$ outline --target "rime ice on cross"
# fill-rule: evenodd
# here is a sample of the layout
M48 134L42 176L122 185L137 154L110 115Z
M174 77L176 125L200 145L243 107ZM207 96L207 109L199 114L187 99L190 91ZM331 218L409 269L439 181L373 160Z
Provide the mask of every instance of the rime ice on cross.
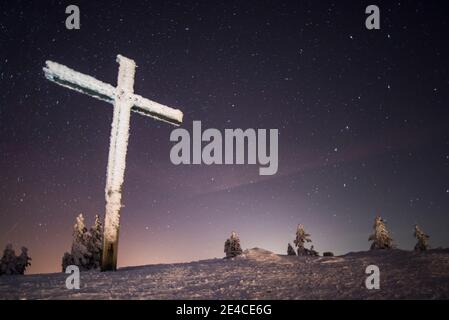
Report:
M182 124L183 113L179 110L157 103L133 93L134 78L136 65L134 61L118 54L119 70L117 88L113 86L81 73L75 71L63 65L50 61L46 61L46 65L43 69L47 79L60 85L113 104L113 115L105 192L106 204L102 266L103 271L116 269L121 201L121 189L124 178L129 131L130 112L133 111L163 121L176 125Z

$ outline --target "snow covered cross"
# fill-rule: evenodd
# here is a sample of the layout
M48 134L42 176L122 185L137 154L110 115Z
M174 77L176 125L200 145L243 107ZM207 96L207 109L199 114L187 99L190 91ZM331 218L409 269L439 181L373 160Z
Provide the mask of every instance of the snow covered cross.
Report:
M136 66L134 60L118 55L117 60L119 68L117 87L107 84L92 77L75 71L63 65L50 61L46 61L46 65L43 69L47 79L60 85L110 103L114 106L107 171L105 194L106 204L102 263L101 267L102 271L116 270L120 212L121 206L121 188L123 184L129 133L130 113L132 111L166 122L176 125L182 124L183 114L180 110L171 108L145 98L133 92L135 70Z

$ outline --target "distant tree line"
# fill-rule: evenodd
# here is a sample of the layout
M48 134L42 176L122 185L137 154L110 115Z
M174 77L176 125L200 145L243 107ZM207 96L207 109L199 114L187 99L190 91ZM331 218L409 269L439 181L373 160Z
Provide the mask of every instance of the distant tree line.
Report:
M386 226L386 222L379 216L375 217L374 227L373 225L374 232L370 236L368 240L372 242L370 249L372 250L383 249L391 249L396 248L390 235L390 233ZM418 240L414 248L415 251L425 251L430 248L428 242L429 236L422 231L418 225L414 225L414 237Z
M373 229L374 229L373 233L369 236L368 241L372 241L370 248L370 250L380 250L393 249L396 247L384 220L379 215L375 219ZM295 249L289 242L287 246L287 255L292 256L319 256L319 253L315 250L313 244L308 249L305 244L312 243L311 235L306 232L303 224L299 224L297 227L296 236L295 240L293 241ZM224 250L226 255L225 258L232 258L242 254L242 250L240 244L240 240L236 233L233 231L230 238L226 240ZM428 242L429 236L422 231L418 225L414 225L414 236L417 240L414 250L419 252L428 250L430 248ZM323 252L323 256L333 256L333 252Z
M70 265L76 265L82 270L98 269L100 266L102 254L103 241L102 237L103 233L100 217L96 215L94 223L89 230L86 228L83 215L79 214L76 219L73 229L73 235L71 251L64 254L62 260L62 267L63 271ZM30 264L31 259L28 254L28 249L24 246L20 255L17 257L10 243L6 247L0 260L0 275L23 275ZM392 238L384 220L379 215L374 220L373 232L368 239L371 243L370 250L387 250L396 248ZM287 255L292 256L320 256L312 244L308 249L305 245L312 242L311 235L306 232L304 225L300 224L297 227L295 240L293 241L295 248L288 242L287 251ZM235 258L243 253L238 235L233 231L230 237L225 241L224 248L225 258ZM414 250L418 252L429 250L429 236L423 232L419 226L415 224L414 229L414 236L417 240ZM333 256L333 252L324 252L322 256Z

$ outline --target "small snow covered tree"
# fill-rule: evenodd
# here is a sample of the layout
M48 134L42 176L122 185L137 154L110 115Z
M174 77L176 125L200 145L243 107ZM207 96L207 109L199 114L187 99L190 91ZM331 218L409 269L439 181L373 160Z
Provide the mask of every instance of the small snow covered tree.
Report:
M429 248L428 241L428 240L430 237L421 230L418 225L415 225L415 228L414 235L418 241L414 249L416 251L425 251Z
M99 216L96 214L94 224L88 233L90 234L87 244L88 244L88 250L91 254L89 266L89 269L96 269L100 267L101 262L103 242L102 231L102 224Z
M22 251L21 255L17 256L16 257L15 252L13 249L12 244L8 244L5 249L2 257L0 261L0 275L4 274L7 275L23 275L27 267L31 265L29 261L32 259L28 255L28 250L26 247L22 247Z
M28 253L28 249L26 247L22 247L21 249L21 253L16 259L16 270L17 274L19 274L23 275L25 272L27 267L31 265L30 261L33 260L29 257Z
M386 227L385 221L379 216L375 217L375 222L373 227L374 229L374 233L370 236L368 240L373 242L371 245L371 250L382 249L390 249L394 248L393 241L389 234L389 232L387 228Z
M226 255L226 258L230 258L235 257L242 254L242 250L240 244L240 240L236 233L233 231L230 238L226 240L224 247L224 251Z
M72 245L71 254L73 258L74 265L77 265L82 270L87 270L91 256L91 254L88 250L87 245L91 235L86 234L88 229L85 226L84 218L82 214L79 214L76 219L76 222L74 226L73 237L73 241Z
M296 238L294 241L294 243L297 248L298 256L307 255L308 253L307 249L304 246L306 242L311 242L310 235L305 232L304 225L300 224L299 224L297 228L296 234Z
M62 259L62 268L64 272L68 265L77 265L82 270L96 269L100 267L102 252L102 224L99 216L96 215L94 224L88 232L85 226L84 216L81 214L77 216L73 231L73 239L70 253L66 252Z
M62 270L64 273L68 266L73 265L75 265L75 262L73 257L70 253L66 252L65 252L63 257L62 260Z
M294 249L290 243L288 243L287 254L287 255L292 256L296 256L296 253Z
M7 244L6 248L4 250L3 255L0 261L0 274L11 275L16 274L16 257L15 252L13 249L12 244Z

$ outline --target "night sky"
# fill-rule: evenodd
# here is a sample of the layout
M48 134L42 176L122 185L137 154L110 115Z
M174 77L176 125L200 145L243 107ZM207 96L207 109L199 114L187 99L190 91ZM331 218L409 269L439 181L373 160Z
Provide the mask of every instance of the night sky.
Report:
M104 215L104 192L112 110L112 105L55 85L44 78L42 70L46 60L52 60L116 86L118 67L116 55L121 54L137 61L135 92L152 100L181 109L185 113L182 127L191 130L193 120L201 120L203 128L279 129L279 172L272 176L258 176L258 165L173 165L168 157L173 143L168 140L174 126L132 113L124 190L118 260L120 266L189 261L223 256L223 243L234 229L240 236L243 248L260 247L279 253L286 253L287 243L293 241L297 224L304 224L318 252L331 251L338 254L369 249L368 239L376 214L384 217L399 248L413 249L413 225L417 222L430 237L431 247L449 246L449 5L447 1L110 1L8 1L0 2L0 250L10 241L19 253L21 245L27 246L33 259L29 273L60 271L62 253L70 250L73 224L77 214L84 213L88 225L92 225L95 214ZM381 14L381 30L370 31L365 28L365 7L370 4L378 4ZM65 7L77 3L81 12L81 30L66 30Z

